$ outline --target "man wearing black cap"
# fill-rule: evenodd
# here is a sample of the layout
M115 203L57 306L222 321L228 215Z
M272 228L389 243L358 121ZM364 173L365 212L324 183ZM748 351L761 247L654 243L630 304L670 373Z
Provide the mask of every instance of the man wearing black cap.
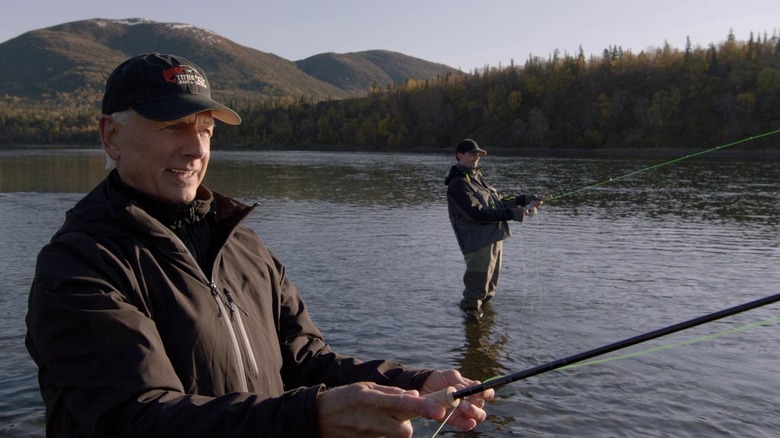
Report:
M466 270L463 280L465 286L460 304L464 317L469 320L479 320L482 315L482 305L493 298L496 293L502 260L503 240L511 235L507 221L511 220L522 221L525 214L542 203L538 196L529 194L504 198L484 180L478 166L480 158L488 153L472 139L463 139L456 145L455 152L457 163L452 166L446 178L449 217L459 245L466 262Z
M446 409L436 401L418 395L474 384L454 370L440 371L408 368L391 360L364 362L331 351L309 315L299 292L286 276L284 267L252 230L240 224L255 209L201 186L210 157L210 142L216 119L235 126L241 120L233 110L211 99L209 83L202 69L182 57L154 53L137 56L120 65L107 80L99 126L101 142L115 169L66 214L65 223L39 254L27 312L27 348L39 368L39 382L46 408L46 436L70 437L173 436L200 437L243 436L410 436L410 418L422 416L441 420ZM467 431L485 419L484 401L493 397L492 390L459 405L450 423Z

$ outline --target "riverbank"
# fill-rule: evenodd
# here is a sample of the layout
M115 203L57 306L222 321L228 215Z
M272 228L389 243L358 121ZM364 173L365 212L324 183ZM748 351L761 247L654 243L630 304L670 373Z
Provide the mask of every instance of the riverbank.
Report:
M765 160L780 159L780 149L763 149L751 148L747 145L719 149L715 146L709 149L686 149L664 148L643 149L627 148L596 148L588 149L566 148L497 148L484 146L491 156L546 158L571 158L592 159L596 158L619 159L631 158L650 159L672 159L680 157L696 156L700 158L715 159ZM424 154L437 154L448 155L452 153L451 147L386 147L382 148L354 146L290 146L283 145L247 147L243 146L211 145L214 151L277 151L379 153ZM38 150L99 149L99 145L24 145L0 146L0 150Z
M698 154L703 158L716 159L746 159L751 160L780 159L780 149L761 149L735 146L732 150L725 148L704 153L710 149L676 149L672 148L644 149L600 148L588 149L566 148L497 148L485 146L491 156L547 158L580 158L584 159L603 158L613 158L618 159L631 158L654 159L671 159ZM369 148L357 146L292 146L276 145L259 147L237 147L213 146L215 150L269 151L343 152L376 153L431 154L451 155L452 147L401 147Z

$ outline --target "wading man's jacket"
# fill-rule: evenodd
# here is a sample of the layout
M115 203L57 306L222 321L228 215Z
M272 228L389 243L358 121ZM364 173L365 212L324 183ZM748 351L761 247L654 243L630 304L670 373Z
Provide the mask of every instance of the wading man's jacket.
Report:
M47 437L93 436L118 437L164 436L175 437L280 436L301 437L316 436L316 395L325 387L364 381L417 390L431 371L409 369L390 361L364 362L332 352L311 320L298 290L286 277L284 266L271 254L259 237L242 223L253 208L200 187L198 198L206 200L184 212L209 227L205 238L196 231L192 236L181 238L174 229L149 215L126 191L114 172L66 214L65 224L40 252L29 300L26 346L39 368L39 382L46 409ZM193 247L208 254L193 254ZM208 261L205 268L195 259Z
M496 190L483 179L479 170L473 169L458 164L452 166L444 181L447 188L448 211L450 220L462 253L466 254L507 238L511 235L507 220L522 220L522 214L513 213ZM513 201L512 209L517 207L517 202Z

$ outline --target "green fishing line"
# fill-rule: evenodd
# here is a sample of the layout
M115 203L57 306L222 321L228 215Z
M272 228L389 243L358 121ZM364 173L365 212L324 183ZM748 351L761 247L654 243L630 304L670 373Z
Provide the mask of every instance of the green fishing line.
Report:
M655 352L664 350L693 344L722 337L728 335L763 326L767 326L780 321L780 316L753 323L716 333L706 335L696 338L679 342L655 347L639 351L611 357L567 365L550 371L561 371L585 366L601 364L624 359L641 356ZM500 375L486 379L483 383L488 383L494 380L504 377Z
M589 185L558 195L549 195L544 198L545 202L556 200L576 194L586 190L596 188L614 182L654 169L679 162L691 158L709 153L758 139L780 133L780 129L766 133L749 137L730 143L718 146L705 150L690 154L650 166L599 182Z
M780 320L779 316L762 321L749 324L724 331L703 336L689 340L679 342L660 346L622 355L573 364L562 367L553 371L559 371L576 368L589 365L601 364L618 360L641 356L655 352L678 347L689 345L708 340L712 340L724 336L762 326L768 326Z

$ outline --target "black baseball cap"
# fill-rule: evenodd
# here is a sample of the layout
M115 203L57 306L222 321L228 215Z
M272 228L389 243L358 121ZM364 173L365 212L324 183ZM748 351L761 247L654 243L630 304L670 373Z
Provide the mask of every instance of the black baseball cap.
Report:
M204 71L195 64L180 56L155 53L146 53L129 59L118 66L108 78L102 103L102 114L109 114L131 108L145 118L157 121L175 120L188 115L204 111L211 111L214 118L231 125L238 125L241 121L240 116L230 108L211 99L209 83Z
M476 141L467 138L462 140L457 144L455 149L456 153L466 153L473 152L478 154L481 156L487 155L487 152L479 147Z

